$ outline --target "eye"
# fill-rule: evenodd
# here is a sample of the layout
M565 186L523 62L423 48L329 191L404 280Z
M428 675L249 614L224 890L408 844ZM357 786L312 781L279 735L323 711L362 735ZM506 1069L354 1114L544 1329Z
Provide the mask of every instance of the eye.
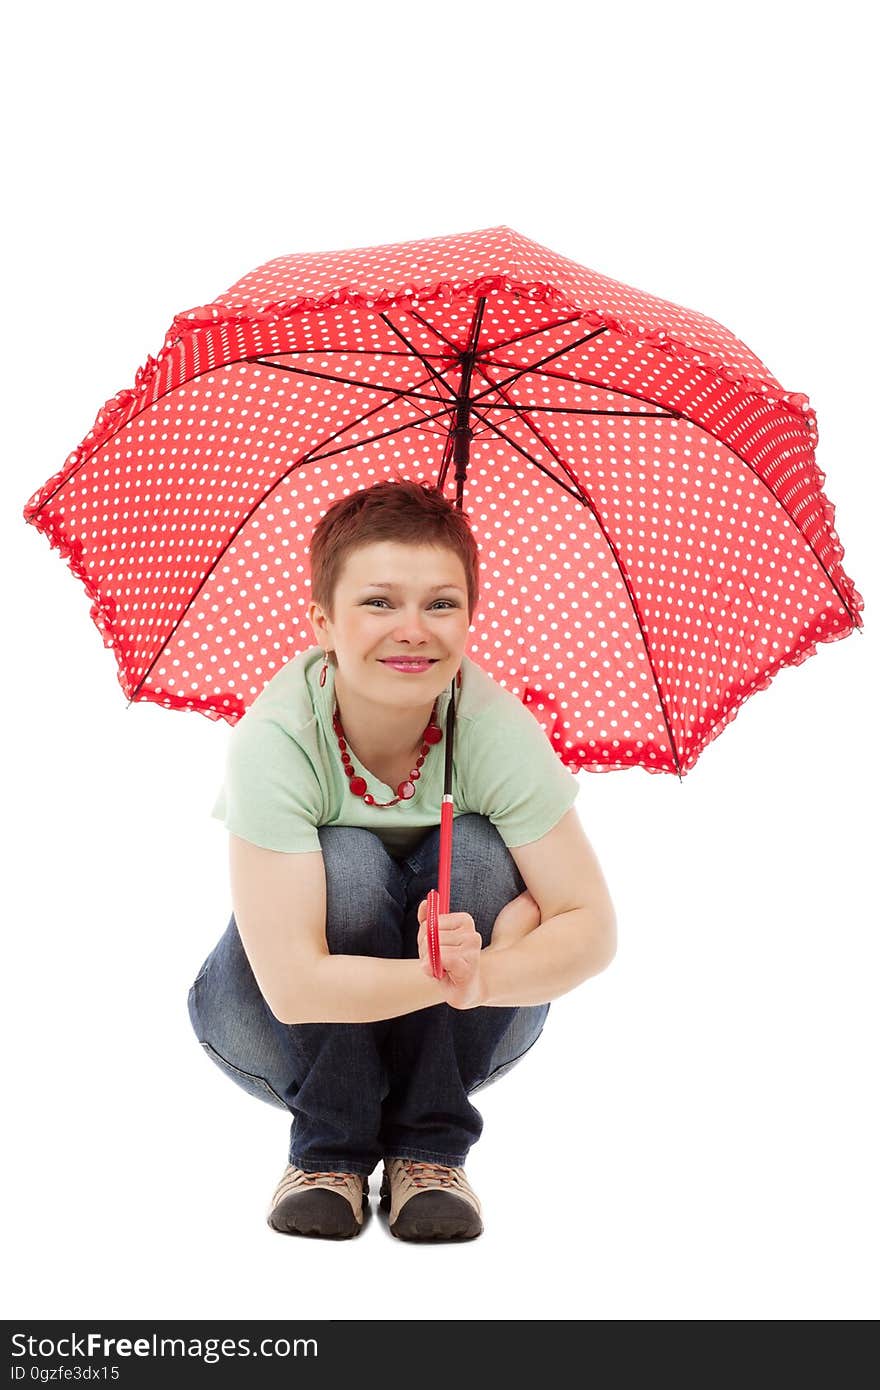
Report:
M438 603L443 604L450 608L455 608L459 606L457 602L445 600L437 600L430 606L435 607ZM375 598L364 601L364 606L375 604L384 604L388 602L381 598Z

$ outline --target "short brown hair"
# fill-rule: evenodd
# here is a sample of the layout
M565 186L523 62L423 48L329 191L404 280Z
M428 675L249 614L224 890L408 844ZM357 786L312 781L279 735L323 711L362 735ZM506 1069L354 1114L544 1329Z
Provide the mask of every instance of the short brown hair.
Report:
M467 580L469 621L473 618L479 595L479 551L465 512L433 485L402 479L382 481L338 499L329 507L314 529L309 546L312 600L333 620L333 605L337 583L349 553L363 546L383 541L411 544L442 546L453 550L461 560Z

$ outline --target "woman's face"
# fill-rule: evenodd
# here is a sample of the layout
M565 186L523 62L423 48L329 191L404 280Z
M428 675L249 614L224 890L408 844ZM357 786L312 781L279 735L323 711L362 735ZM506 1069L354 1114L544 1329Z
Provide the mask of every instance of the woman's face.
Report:
M331 623L316 605L310 605L309 615L318 643L335 654L338 676L345 687L370 700L403 707L428 704L453 681L467 643L469 623L466 575L460 557L449 548L392 542L378 542L363 546L349 555L335 591L335 620ZM406 674L382 662L387 657L432 658L425 673Z

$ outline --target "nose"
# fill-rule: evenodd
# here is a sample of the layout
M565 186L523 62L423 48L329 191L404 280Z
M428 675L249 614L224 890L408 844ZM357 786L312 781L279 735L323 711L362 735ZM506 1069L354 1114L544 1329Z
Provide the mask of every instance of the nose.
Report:
M414 646L429 643L432 637L420 609L417 607L411 610L407 609L402 610L399 620L394 629L394 637L396 641L407 642Z

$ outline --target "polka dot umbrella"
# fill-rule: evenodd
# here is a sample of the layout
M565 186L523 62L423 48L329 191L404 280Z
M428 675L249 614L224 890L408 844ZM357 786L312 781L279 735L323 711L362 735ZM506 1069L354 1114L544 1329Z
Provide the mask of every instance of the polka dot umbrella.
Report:
M66 559L92 600L91 616L114 653L125 696L236 723L278 667L310 641L306 552L311 529L336 497L390 476L432 481L464 506L481 550L481 600L468 645L471 657L533 712L565 765L600 772L636 766L683 777L752 693L767 687L775 674L861 626L862 599L843 568L843 552L815 457L817 422L806 395L788 392L744 343L717 321L587 269L503 225L467 233L371 247L281 256L251 271L211 303L176 315L161 350L99 411L93 427L57 473L29 499L23 514ZM439 910L448 911L455 683L448 711Z

